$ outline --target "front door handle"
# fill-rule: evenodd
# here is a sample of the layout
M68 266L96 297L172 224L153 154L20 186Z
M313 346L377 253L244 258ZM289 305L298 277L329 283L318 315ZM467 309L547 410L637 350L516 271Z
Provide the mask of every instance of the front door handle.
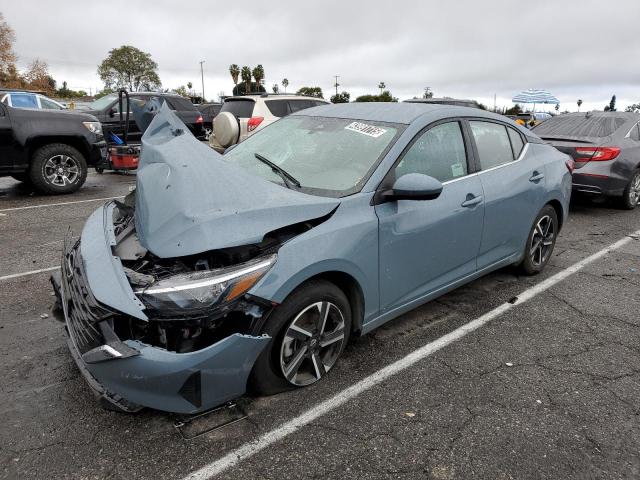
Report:
M463 207L472 207L482 202L483 197L481 195L475 196L472 194L468 194L465 201L460 205Z
M529 179L530 182L537 182L544 178L544 174L536 171L534 171L532 175Z

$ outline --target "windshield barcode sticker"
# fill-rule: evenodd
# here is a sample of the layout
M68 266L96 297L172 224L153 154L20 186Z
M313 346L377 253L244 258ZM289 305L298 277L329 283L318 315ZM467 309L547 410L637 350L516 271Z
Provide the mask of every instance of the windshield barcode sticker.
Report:
M356 132L375 138L382 136L387 130L371 125L363 123L357 122L353 122L345 127L345 129Z

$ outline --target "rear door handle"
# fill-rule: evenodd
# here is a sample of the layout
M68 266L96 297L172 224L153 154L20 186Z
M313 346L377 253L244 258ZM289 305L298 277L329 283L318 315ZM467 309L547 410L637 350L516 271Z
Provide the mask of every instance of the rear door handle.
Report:
M544 178L544 174L536 171L534 171L532 175L529 179L530 182L537 182Z
M466 200L460 205L463 207L472 207L482 202L483 198L481 195L475 196L472 195L474 194L468 194Z

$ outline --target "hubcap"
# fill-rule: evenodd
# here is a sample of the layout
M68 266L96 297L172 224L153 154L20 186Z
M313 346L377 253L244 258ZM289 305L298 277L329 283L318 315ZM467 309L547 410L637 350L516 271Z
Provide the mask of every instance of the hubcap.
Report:
M48 159L43 166L43 172L45 177L50 184L63 187L75 183L79 177L80 174L79 167L75 159L69 156L60 154L61 155L56 155Z
M324 301L311 304L302 310L293 320L285 333L280 350L280 364L282 373L289 382L297 386L304 386L312 384L324 376L335 364L343 346L345 335L345 324L343 315L339 308L331 302Z
M640 173L637 173L631 181L629 193L629 198L631 205L636 206L640 201Z
M530 248L530 257L534 266L539 266L545 263L553 246L555 233L555 229L552 217L545 215L537 222L531 239Z

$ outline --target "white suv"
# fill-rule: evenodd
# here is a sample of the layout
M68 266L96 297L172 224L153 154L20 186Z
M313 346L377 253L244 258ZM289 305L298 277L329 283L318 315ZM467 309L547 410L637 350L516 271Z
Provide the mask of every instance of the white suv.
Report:
M209 145L217 151L222 152L230 146L241 142L257 131L282 117L300 110L331 103L323 99L312 97L293 95L271 94L264 93L260 94L230 97L225 100L219 113L213 120L213 133L209 139Z

